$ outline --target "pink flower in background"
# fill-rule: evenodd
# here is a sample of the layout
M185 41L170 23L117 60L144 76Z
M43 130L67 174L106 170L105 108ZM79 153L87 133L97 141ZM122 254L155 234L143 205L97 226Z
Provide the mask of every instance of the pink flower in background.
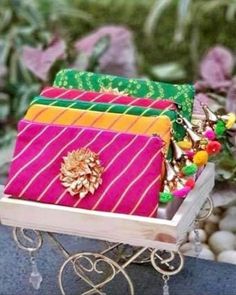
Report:
M222 92L226 92L231 83L231 77L235 63L234 58L231 52L226 48L222 46L217 46L212 49L211 48L203 59L200 65L200 75L203 80L198 81L197 89L202 89L208 88Z
M199 93L195 95L194 103L193 107L194 111L194 114L202 114L203 112L201 105L201 103L207 104L208 106L209 102L209 98L210 99L206 94L202 93Z
M132 34L129 30L124 27L120 26L104 26L81 39L76 42L75 47L78 52L83 58L79 59L73 66L81 70L85 70L88 65L88 61L93 51L95 45L101 38L106 36L110 36L110 46L101 57L99 61L99 69L102 73L106 73L116 75L120 75L128 77L133 77L137 75L135 54L135 50L133 42L133 38Z
M22 60L27 69L29 69L35 76L44 81L47 81L49 72L54 63L58 60L66 58L65 57L65 55L66 45L64 41L60 39L55 39L46 49L32 48L34 47L25 46L23 47L23 51Z
M206 103L212 108L216 110L221 106L225 106L233 111L236 107L232 104L236 102L236 81L232 80L232 74L234 69L235 63L235 59L231 51L226 48L222 46L216 46L208 51L202 61L200 65L200 79L195 83L196 93L197 91L196 99L194 107L194 112L201 113L200 102Z
M226 109L228 112L232 112L236 113L236 75L234 78L233 76L232 82L227 94L226 103Z

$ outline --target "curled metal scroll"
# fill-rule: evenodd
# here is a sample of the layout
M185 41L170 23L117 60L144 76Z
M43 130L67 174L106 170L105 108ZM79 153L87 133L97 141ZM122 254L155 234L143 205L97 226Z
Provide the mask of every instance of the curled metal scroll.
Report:
M208 197L200 210L200 211L197 216L196 219L198 222L201 221L205 220L211 215L214 208L213 202L211 198L212 197Z
M90 289L80 294L85 295L93 294L106 295L106 293L102 291L102 288L114 279L114 278L118 273L122 274L127 282L129 289L130 294L134 295L134 289L133 284L130 278L124 269L117 263L113 260L101 254L97 253L86 252L82 252L71 256L64 262L60 269L58 278L60 290L62 295L66 295L63 285L63 275L67 266L72 265L75 273L84 283L90 287ZM94 275L99 277L95 281L92 277Z
M184 265L184 260L183 256L180 252L168 251L164 251L156 249L152 251L151 256L151 261L153 268L163 275L169 276L174 275L175 275L181 271Z
M126 244L120 244L122 243L115 245L115 247L111 249L111 252L115 255L116 259L114 259L118 262L128 261L128 260L132 258L132 257L140 248L141 247L136 247ZM147 249L147 250L134 260L132 260L132 263L137 264L143 264L150 263L151 259L150 257L151 253L151 249ZM107 242L106 243L108 249L111 248L112 244L113 243Z
M30 252L34 252L38 250L42 245L43 240L42 238L42 234L38 231L29 229L19 228L17 228L17 227L13 229L13 237L16 243L20 249L25 250Z

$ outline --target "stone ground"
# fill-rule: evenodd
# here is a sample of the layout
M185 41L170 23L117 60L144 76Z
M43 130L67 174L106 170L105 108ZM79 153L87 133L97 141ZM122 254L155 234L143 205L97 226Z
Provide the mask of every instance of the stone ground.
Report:
M28 282L28 278L31 271L29 260L29 256L22 250L17 248L12 238L12 231L10 227L0 226L0 243L1 247L0 258L0 295L61 295L57 282L57 276L59 269L65 259L46 237L45 237L43 246L37 256L38 267L43 277L43 281L40 290L34 290ZM185 266L181 273L170 280L170 295L236 295L236 266L198 259L190 258L186 258L185 262ZM147 265L133 265L128 268L130 276L134 282L136 295L153 295L162 294L162 281L160 275L156 273L152 267ZM75 253L81 251L97 251L104 248L104 243L81 238L60 235L59 238L71 253ZM79 295L82 291L82 287L81 282L75 280L74 277L67 272L64 282L68 295ZM118 277L114 284L110 285L106 290L106 294L119 295L128 295L127 287L121 277Z

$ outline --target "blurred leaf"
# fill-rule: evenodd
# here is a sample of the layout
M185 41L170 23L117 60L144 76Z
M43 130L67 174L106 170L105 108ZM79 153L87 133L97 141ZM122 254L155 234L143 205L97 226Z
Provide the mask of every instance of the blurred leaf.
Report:
M11 128L7 128L4 134L0 136L0 145L1 149L3 147L9 146L15 138L16 134L16 130Z
M182 41L183 41L184 36L185 28L190 11L190 8L192 0L179 0L178 4L177 19L177 23L174 36L174 41L178 43Z
M225 141L221 142L224 144L223 151L218 155L212 158L216 165L216 179L219 181L223 181L228 180L233 182L236 178L236 160L234 156L231 152L231 151L230 147L227 147Z
M58 59L62 59L65 58L65 54L66 46L64 40L56 40L54 43L44 50L37 48L33 48L28 46L24 46L23 48L23 52L22 61L27 68L37 77L44 81L48 80L48 75L50 70L52 66Z
M213 0L209 1L203 1L202 6L202 10L206 12L212 11L220 7L229 5L233 2L230 0L231 1L225 0L216 0L212 1Z
M232 22L234 21L236 13L236 3L231 3L233 4L229 4L229 5L226 12L226 17L227 21Z
M131 31L123 26L107 25L101 27L80 39L76 42L74 47L78 54L82 54L87 57L82 63L79 59L80 64L75 63L72 65L76 68L93 71L98 71L103 73L107 73L115 75L130 77L135 77L137 72L136 69L136 52L133 40L133 35ZM82 68L83 64L86 67ZM87 65L85 64L87 61Z
M149 15L148 15L144 25L144 31L147 36L151 36L154 30L155 25L157 25L160 18L165 10L171 5L173 1L171 0L156 0L153 6L150 10L150 11Z
M214 46L216 47L212 48L208 51L201 64L201 76L206 80L213 83L213 85L216 80L216 82L221 81L219 82L226 80L232 73L235 63L234 57L231 51L225 47L221 46Z
M9 71L10 77L9 82L12 84L19 82L18 81L17 69L17 65L19 58L18 54L16 53L18 52L14 52L10 57Z
M8 101L9 97L4 93L1 93L0 91L0 122L8 121L7 120L7 119L9 112L9 106Z
M111 37L108 35L100 38L95 44L91 55L89 59L88 66L87 70L90 71L96 70L98 67L100 58L103 56L109 47L111 42Z
M236 113L236 76L234 76L232 80L232 83L229 89L228 90L226 101L226 109L228 112L232 112Z
M0 14L1 18L0 27L0 32L5 30L10 24L12 17L12 10L10 9L6 9L5 8L4 13Z
M184 79L186 77L186 73L183 67L178 63L175 63L174 62L170 63L162 64L154 66L151 70L152 74L158 79L163 80L167 80L171 81L180 80Z
M30 85L21 85L19 88L19 97L17 97L18 104L17 105L17 114L18 118L21 118L24 114L25 110L27 109L29 104L33 97L35 97L39 91L40 86L37 84L32 84Z
M214 203L214 207L224 206L228 206L236 201L236 186L235 184L221 183L216 183L216 185L212 193L212 198Z
M6 64L9 54L11 47L10 41L8 36L7 39L0 39L0 64L6 65Z

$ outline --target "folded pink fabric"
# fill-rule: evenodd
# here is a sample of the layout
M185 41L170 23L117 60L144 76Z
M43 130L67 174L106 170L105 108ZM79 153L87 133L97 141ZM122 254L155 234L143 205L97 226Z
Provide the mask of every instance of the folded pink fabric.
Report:
M101 211L105 211L129 214L152 217L156 217L160 184L161 169L163 161L162 152L162 141L156 136L148 136L125 133L118 133L107 130L83 127L52 125L41 124L22 120L19 124L18 129L19 129L14 156L10 169L8 182L5 189L5 193L14 197L28 200ZM104 170L102 174L102 184L95 190L94 194L89 193L83 198L71 195L62 184L60 178L60 170L63 159L68 153L82 148L87 148L96 153Z
M81 100L93 102L113 103L120 104L130 105L144 107L159 109L166 109L175 110L176 106L174 102L166 99L156 100L145 98L136 98L129 96L115 94L109 93L100 93L96 92L86 91L75 89L66 89L62 88L48 87L43 90L40 95L49 98L60 98L74 100Z

